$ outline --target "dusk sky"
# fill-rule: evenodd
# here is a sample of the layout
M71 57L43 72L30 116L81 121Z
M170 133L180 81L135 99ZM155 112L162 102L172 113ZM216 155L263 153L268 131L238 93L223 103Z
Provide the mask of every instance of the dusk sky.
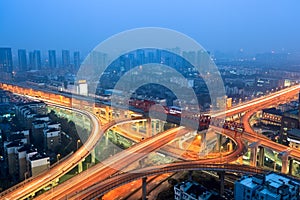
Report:
M24 48L28 50L39 49L43 51L50 49L61 50L61 49L78 50L85 54L92 50L95 46L112 35L129 29L152 26L174 29L193 38L209 51L219 50L225 52L234 52L241 49L249 53L276 51L300 51L300 28L299 24L300 18L300 0L249 0L245 1L239 0L209 0L205 1L199 0L188 1L178 0L153 0L149 1L133 0L82 0L78 1L72 0L0 0L0 46L12 47L14 51L20 48Z

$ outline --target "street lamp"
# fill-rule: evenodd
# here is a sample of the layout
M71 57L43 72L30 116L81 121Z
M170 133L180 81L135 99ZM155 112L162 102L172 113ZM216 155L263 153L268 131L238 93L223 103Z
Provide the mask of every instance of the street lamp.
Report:
M24 174L24 179L26 180L28 177L28 172L27 170Z
M59 159L61 155L58 153L56 159L57 157L57 162L59 162Z
M80 142L79 138L77 141L77 149L78 151L78 146Z

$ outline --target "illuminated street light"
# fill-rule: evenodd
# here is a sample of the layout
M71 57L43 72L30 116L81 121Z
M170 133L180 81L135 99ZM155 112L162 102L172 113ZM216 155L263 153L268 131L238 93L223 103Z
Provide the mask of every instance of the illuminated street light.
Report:
M80 140L78 138L77 143L77 151L78 149L78 145L79 147Z
M61 155L58 153L57 156L57 162L59 162L59 159Z
M28 177L28 172L27 170L24 174L25 181Z

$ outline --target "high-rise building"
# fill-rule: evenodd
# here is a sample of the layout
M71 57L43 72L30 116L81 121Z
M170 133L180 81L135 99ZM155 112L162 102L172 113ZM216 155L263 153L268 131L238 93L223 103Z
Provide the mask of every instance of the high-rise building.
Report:
M35 50L34 53L34 66L36 70L41 70L41 52L39 50Z
M18 52L18 62L19 66L18 66L20 71L27 71L27 61L26 50L24 49L19 49Z
M11 48L0 48L0 72L11 73L12 73L13 69L12 54Z
M52 68L56 68L56 51L54 50L50 50L48 51L49 59L49 67Z
M35 69L34 68L34 53L33 52L29 52L29 70Z
M38 50L34 50L33 52L29 52L29 61L30 69L33 70L41 70L41 52Z
M69 67L70 65L70 54L69 50L62 50L62 66L65 67Z
M78 70L80 66L80 53L81 52L77 51L76 52L75 51L73 55L74 57L74 69Z

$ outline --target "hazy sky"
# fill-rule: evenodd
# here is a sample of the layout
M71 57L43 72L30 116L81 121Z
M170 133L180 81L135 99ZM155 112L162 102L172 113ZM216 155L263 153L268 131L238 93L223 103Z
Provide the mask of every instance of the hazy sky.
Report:
M116 0L0 0L0 47L8 46L14 49L23 48L28 50L39 49L45 51L49 49L61 50L62 49L79 50L85 54L91 50L99 43L112 35L125 30L139 27L154 26L174 29L188 35L196 40L207 50L236 51L243 48L245 52L267 52L272 50L279 51L300 51L300 0L192 0Z

